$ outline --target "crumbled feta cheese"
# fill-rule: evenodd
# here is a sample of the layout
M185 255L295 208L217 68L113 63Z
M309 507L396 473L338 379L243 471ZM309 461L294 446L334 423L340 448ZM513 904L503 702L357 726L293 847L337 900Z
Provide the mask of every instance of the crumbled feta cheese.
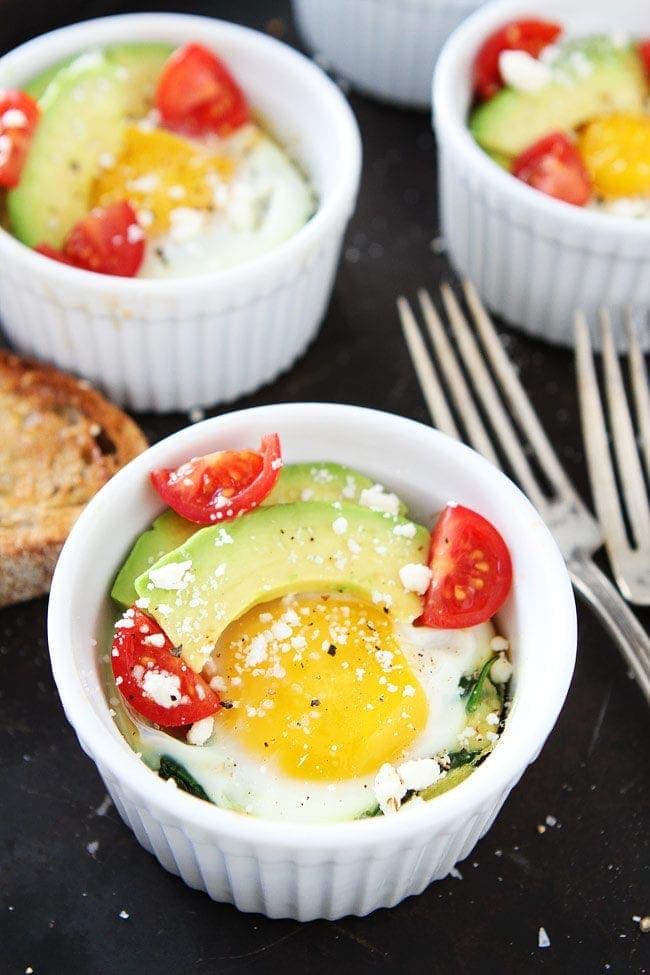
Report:
M416 528L415 524L411 522L396 525L393 529L393 534L400 537L413 538L416 532Z
M132 244L141 241L145 239L145 234L142 228L138 224L134 223L128 226L127 231L127 241Z
M155 647L160 648L164 647L165 641L165 635L162 633L155 633L144 637L143 642L146 645Z
M438 762L432 759L423 758L425 759L410 760L397 767L397 772L407 790L413 790L418 791L426 788L436 782L440 776L441 770Z
M192 724L187 733L186 739L189 744L197 746L201 746L205 744L212 735L214 727L214 717L210 715Z
M129 913L125 910L121 910L119 914L120 919L126 920L130 917Z
M188 583L185 575L192 566L192 560L187 560L180 562L171 562L157 568L152 568L149 573L149 578L156 588L167 590L182 590L186 588Z
M28 120L26 115L22 110L15 108L10 108L5 111L0 118L0 125L3 129L12 128L26 128L28 125Z
M170 708L177 706L181 702L180 677L167 671L155 670L146 670L142 678L141 687L145 694L161 707Z
M490 641L490 649L494 652L503 652L509 650L509 641L502 636L497 635L492 637Z
M367 488L362 490L359 497L359 504L372 510L385 512L391 515L397 516L399 512L399 499L394 493L387 493L382 485L378 484L374 484L371 488Z
M551 944L550 939L544 927L540 927L538 933L538 947L543 948L548 948Z
M352 554L359 554L361 551L361 547L359 543L353 538L349 538L347 542L347 546Z
M513 669L512 665L505 655L502 655L493 663L490 669L490 680L495 684L506 684L511 677Z
M228 533L225 528L220 528L218 533L214 540L215 546L219 547L228 544L234 544L232 537Z
M491 712L487 715L486 720L488 724L494 726L498 726L500 722L500 716L495 712Z
M402 584L407 591L411 591L421 595L425 593L428 588L432 577L432 573L428 566L423 564L409 563L400 568L399 575Z
M382 812L387 815L397 812L402 799L406 793L407 789L394 767L388 763L384 763L376 775L374 782L374 792Z
M247 667L254 667L267 660L268 642L268 637L264 634L258 634L252 638L250 648L246 656L245 663Z
M225 679L220 675L214 675L210 680L209 685L211 689L218 693L227 693L228 685Z
M141 597L136 600L135 604L138 608L143 609L148 609L150 602L150 597Z
M341 516L336 519L335 520L332 525L332 529L336 535L342 535L347 531L348 527L348 523L347 519Z
M285 640L290 638L293 632L290 626L281 619L273 624L271 629L273 636L276 640Z
M142 208L144 209L137 211L137 218L139 225L146 228L151 226L154 222L155 218L154 214L151 210Z
M520 91L529 92L537 92L550 83L553 76L550 67L524 51L512 50L503 50L499 56L499 71L505 84Z
M391 668L394 655L391 651L383 650L377 650L375 654L375 658L380 665L383 671L389 671Z
M392 604L392 597L388 594L380 592L376 590L371 590L371 596L372 602L376 604L382 604L389 608Z
M158 187L160 183L160 177L154 173L149 173L128 181L126 185L126 188L133 191L143 193L149 193L155 191Z

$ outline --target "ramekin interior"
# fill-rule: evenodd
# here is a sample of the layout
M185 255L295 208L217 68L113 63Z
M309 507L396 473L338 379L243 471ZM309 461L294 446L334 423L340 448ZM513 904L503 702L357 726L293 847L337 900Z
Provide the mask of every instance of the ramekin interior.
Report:
M546 0L537 4L518 0L496 0L480 8L451 34L439 58L433 78L433 115L436 132L443 132L457 153L475 170L477 183L484 184L488 193L491 186L508 193L530 212L542 215L552 214L568 235L575 226L624 235L644 246L650 241L650 221L627 219L597 210L578 207L554 199L532 188L509 174L491 159L474 140L467 126L468 115L472 100L471 71L473 60L480 45L491 32L510 20L524 16L537 16L549 20L555 20L573 35L627 31L633 37L643 38L648 32L647 10L636 0L623 0L614 7L605 0Z
M57 566L51 593L48 626L51 659L55 678L67 716L85 749L147 805L155 804L163 821L179 821L209 842L210 835L269 845L278 851L302 842L307 850L362 849L405 835L421 836L482 803L513 783L537 754L554 723L568 689L574 663L576 636L575 607L568 577L561 555L543 522L517 487L478 454L431 428L397 416L349 406L307 403L260 407L206 420L159 442L117 474L90 503L74 527ZM396 816L342 823L305 824L254 819L212 806L169 787L136 758L113 724L99 672L97 656L108 648L115 611L107 595L111 580L134 539L162 508L148 482L148 471L159 466L173 466L194 455L218 449L255 445L270 429L279 431L286 461L331 459L352 465L394 489L408 501L417 517L428 520L449 499L479 510L500 528L513 555L515 585L498 623L512 643L515 666L515 698L505 731L493 753L465 782L435 800Z
M110 16L63 27L25 43L0 59L0 87L19 87L47 67L72 54L112 42L159 41L178 45L196 39L218 51L246 92L254 110L306 172L318 196L317 212L294 236L265 255L217 274L171 279L118 278L78 270L40 256L0 227L0 259L21 263L26 275L33 271L87 292L136 298L159 294L208 281L211 289L244 286L250 275L258 273L271 276L293 259L298 265L326 228L352 213L361 164L360 136L352 112L337 86L311 61L287 45L260 32L212 18L172 13L147 13Z

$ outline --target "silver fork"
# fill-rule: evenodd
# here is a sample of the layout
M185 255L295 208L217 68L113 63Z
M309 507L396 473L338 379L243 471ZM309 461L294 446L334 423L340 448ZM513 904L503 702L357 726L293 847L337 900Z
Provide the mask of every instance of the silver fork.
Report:
M620 500L607 438L606 424L595 371L587 323L583 312L578 312L575 317L576 349L576 365L583 435L596 512L602 529L611 566L618 585L625 598L640 605L650 605L650 510L643 471L618 359L614 348L609 314L603 309L601 319L604 380L615 457L620 476ZM650 474L650 393L646 372L631 319L628 323L630 376L642 447L645 451L647 468ZM632 543L627 537L621 501L625 507L632 536Z
M444 376L470 444L497 466L501 466L494 447L497 442L507 458L515 478L536 507L554 536L565 558L575 587L591 605L616 640L644 695L650 702L650 641L643 628L616 588L595 564L592 557L603 541L599 526L582 501L565 473L503 348L496 332L471 283L464 282L464 292L481 344L468 323L454 294L446 283L441 288L442 299L459 353L455 352L428 292L423 289L418 292L419 303L440 371ZM406 298L400 296L397 303L404 334L423 393L434 423L438 428L457 439L462 439L413 312ZM552 496L547 495L530 465L511 416L515 417L552 489ZM474 397L460 367L462 360L495 434L492 440L479 414Z

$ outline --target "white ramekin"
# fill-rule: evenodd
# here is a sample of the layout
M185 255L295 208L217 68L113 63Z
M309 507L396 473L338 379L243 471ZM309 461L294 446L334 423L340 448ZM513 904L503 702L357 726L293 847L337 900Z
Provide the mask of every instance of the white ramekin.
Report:
M427 426L396 416L350 406L308 403L276 405L227 414L192 426L155 445L120 472L92 500L75 525L59 561L52 586L48 626L53 671L65 711L86 753L94 760L118 811L140 842L166 868L216 900L234 903L241 910L304 920L366 914L423 890L432 880L446 876L456 862L465 858L493 821L511 788L538 754L562 707L572 673L576 646L575 604L564 563L548 530L518 488L477 453ZM420 518L429 519L450 498L479 510L497 525L511 549L514 567L514 589L499 619L500 629L511 639L515 666L515 700L504 732L492 755L463 783L433 801L388 817L333 824L306 824L260 820L223 810L171 788L141 763L114 726L99 673L98 657L110 644L114 611L108 596L109 583L136 535L148 525L162 507L146 476L151 468L177 465L191 455L254 444L268 431L279 431L286 461L329 459L355 466L401 494Z
M623 0L614 7L608 0L545 0L536 6L525 0L497 0L478 11L451 35L441 54L434 77L433 92L434 122L438 144L442 231L452 261L459 273L472 279L489 306L511 324L553 343L573 344L573 312L579 307L587 313L596 345L601 341L596 319L599 309L607 306L613 314L619 347L626 347L626 333L622 325L627 309L637 312L637 331L645 349L650 347L647 313L650 306L650 221L626 219L556 201L511 176L485 154L466 128L471 99L470 67L479 45L492 31L510 19L535 14L558 21L571 33L584 34L625 30L633 37L647 37L647 9L636 0Z
M322 71L301 54L262 33L209 18L159 13L115 16L66 27L28 42L0 59L0 87L18 87L46 67L71 54L98 45L120 41L164 41L177 44L196 39L219 52L241 84L255 110L306 171L319 199L317 213L296 235L267 254L221 273L170 280L123 279L79 271L40 256L0 229L0 313L5 331L14 348L53 362L98 384L118 401L136 410L170 411L232 400L270 381L294 362L316 333L328 303L344 231L355 204L360 173L361 151L358 128L344 96Z
M314 53L322 57L326 67L331 67L364 93L401 106L425 109L431 105L431 80L437 56L446 39L456 26L486 0L293 0L293 10L301 34Z

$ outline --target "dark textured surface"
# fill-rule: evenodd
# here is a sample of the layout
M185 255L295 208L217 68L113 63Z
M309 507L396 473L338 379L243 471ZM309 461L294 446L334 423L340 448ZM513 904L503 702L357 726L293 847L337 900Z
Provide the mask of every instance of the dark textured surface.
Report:
M111 975L268 971L395 970L466 975L501 973L643 973L650 970L650 934L643 936L631 916L650 914L648 711L609 638L588 611L580 607L580 639L577 669L567 704L539 760L527 772L488 835L459 867L462 879L448 878L394 909L367 918L305 924L247 916L188 889L139 847L112 807L106 808L103 785L65 720L51 679L45 637L46 603L44 599L0 612L0 753L2 808L0 827L0 973L48 975ZM365 142L364 183L329 313L319 338L291 373L236 406L308 399L345 401L384 409L426 421L426 411L403 344L394 310L394 296L450 276L445 257L434 257L428 244L437 233L434 191L435 149L426 116L398 112L352 97ZM578 429L571 355L507 332L504 337L571 477L588 494ZM128 8L103 2L46 4L3 0L0 44L4 50L51 26ZM264 29L272 18L281 18L292 39L288 2L216 2L209 4L153 4L154 9L184 9L216 14ZM187 424L187 416L138 417L153 441ZM551 948L537 948L538 927L548 931ZM558 820L542 834L537 829L548 814ZM128 10L153 8L137 3Z

